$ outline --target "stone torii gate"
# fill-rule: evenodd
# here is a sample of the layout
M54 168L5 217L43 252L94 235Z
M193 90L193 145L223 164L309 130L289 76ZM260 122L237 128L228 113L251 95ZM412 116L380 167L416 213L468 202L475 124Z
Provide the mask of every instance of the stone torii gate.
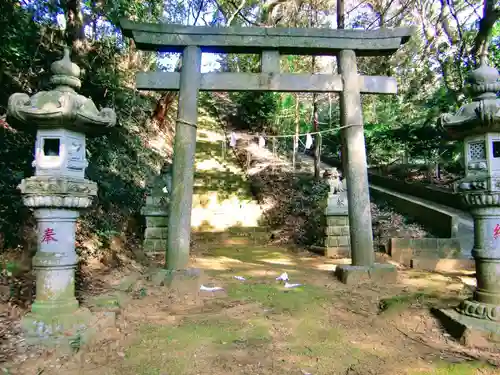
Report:
M373 31L291 28L231 27L225 28L139 23L123 18L120 23L125 36L133 38L138 49L182 53L182 72L142 72L137 74L136 87L141 90L180 91L173 160L173 188L171 193L168 235L167 268L171 270L186 269L189 258L194 159L196 143L197 103L199 91L265 91L288 92L336 92L341 94L341 117L347 149L347 169L350 233L352 265L339 268L339 276L346 283L350 274L356 274L355 279L359 279L359 273L369 277L380 273L373 270L386 268L374 264L374 255L366 156L361 100L361 94L397 94L397 84L394 78L379 76L358 76L356 56L385 56L393 54L408 41L413 28L383 29ZM221 53L247 53L261 54L261 73L200 73L202 52ZM340 60L340 75L326 74L280 74L280 58L281 54L338 56Z

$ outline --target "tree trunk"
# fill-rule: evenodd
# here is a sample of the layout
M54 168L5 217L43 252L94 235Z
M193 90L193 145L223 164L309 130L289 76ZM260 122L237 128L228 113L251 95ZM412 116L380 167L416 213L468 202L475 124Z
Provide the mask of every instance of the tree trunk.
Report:
M487 51L489 41L491 37L491 33L495 24L500 17L500 8L495 0L484 0L483 5L483 15L479 23L479 29L475 39L473 48L471 52L474 55L481 55ZM497 4L495 7L495 2Z
M66 2L62 2L61 5L64 10L65 14L66 22L66 32L65 34L67 46L72 48L75 52L79 53L82 52L83 47L85 43L85 27L82 10L82 5L80 0L67 0Z

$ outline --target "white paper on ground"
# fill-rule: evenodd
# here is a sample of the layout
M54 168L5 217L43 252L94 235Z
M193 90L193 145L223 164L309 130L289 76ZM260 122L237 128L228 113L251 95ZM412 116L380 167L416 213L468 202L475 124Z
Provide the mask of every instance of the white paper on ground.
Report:
M289 280L287 272L285 272L283 273L275 279L278 281L287 281Z
M302 284L296 283L294 284L286 282L284 286L286 288L294 288L300 286L302 286Z
M232 276L236 279L242 281L246 281L246 279L242 276Z
M214 291L219 291L224 289L221 287L207 287L203 285L200 286L200 291L209 291L213 292Z

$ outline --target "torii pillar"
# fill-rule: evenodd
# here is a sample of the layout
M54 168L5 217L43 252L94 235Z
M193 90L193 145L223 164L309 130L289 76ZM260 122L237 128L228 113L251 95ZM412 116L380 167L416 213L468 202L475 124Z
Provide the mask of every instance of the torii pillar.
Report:
M122 18L120 23L125 36L132 37L138 49L183 53L182 72L146 72L137 74L136 85L138 89L160 91L179 90L179 104L173 160L173 188L171 196L167 257L167 270L181 270L187 268L189 257L191 210L197 114L197 97L199 91L256 91L341 93L343 100L341 114L344 124L348 126L344 132L347 145L347 168L350 232L352 264L339 267L336 272L343 282L350 283L381 278L385 281L393 281L397 270L389 265L374 264L374 255L366 156L361 103L361 93L384 94L397 94L396 80L390 77L370 76L360 76L357 71L356 56L381 56L393 54L407 41L413 32L413 28L385 29L371 31L293 28L230 27L226 28L139 23ZM261 54L262 73L200 73L201 52L224 53L252 53ZM280 54L340 56L340 75L326 74L280 74Z

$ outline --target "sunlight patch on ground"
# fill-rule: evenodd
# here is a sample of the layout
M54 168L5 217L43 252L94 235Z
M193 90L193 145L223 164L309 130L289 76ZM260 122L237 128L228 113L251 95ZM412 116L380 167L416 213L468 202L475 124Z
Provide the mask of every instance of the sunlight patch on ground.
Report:
M196 171L205 171L209 170L211 171L216 170L223 171L226 169L225 166L218 162L217 160L213 159L206 159L201 161L197 161L195 164Z
M246 264L239 260L232 258L225 257L221 256L222 257L198 257L196 260L197 265L203 268L215 270L227 270L232 268L236 266L245 266Z
M477 285L477 279L473 276L459 276L458 278L460 279L462 283L467 284L465 285L476 287Z
M338 265L334 264L330 264L324 263L326 264L318 264L314 265L314 268L323 271L335 271Z
M197 132L197 136L203 140L206 140L212 142L223 141L225 138L223 133L222 132L218 132L207 129L202 129L198 128Z
M401 281L403 284L417 288L433 288L437 289L439 288L443 288L446 286L446 282L440 281L431 280L424 278L418 278L413 279L404 279Z

